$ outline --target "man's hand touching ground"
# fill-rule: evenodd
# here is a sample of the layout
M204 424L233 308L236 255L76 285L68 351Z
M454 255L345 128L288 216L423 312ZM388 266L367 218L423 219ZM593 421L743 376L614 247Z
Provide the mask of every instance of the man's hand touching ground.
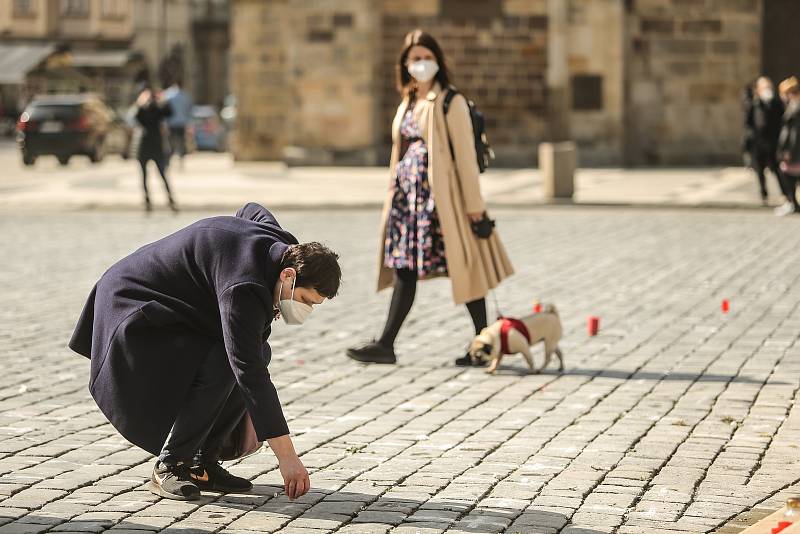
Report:
M285 483L285 491L290 500L300 497L307 493L310 488L310 482L309 475L299 458L296 456L292 459L280 460L279 467Z
M308 492L310 488L310 482L309 475L296 453L289 436L286 435L275 438L269 439L268 444L278 459L280 471L284 480L286 495L292 500L302 496Z

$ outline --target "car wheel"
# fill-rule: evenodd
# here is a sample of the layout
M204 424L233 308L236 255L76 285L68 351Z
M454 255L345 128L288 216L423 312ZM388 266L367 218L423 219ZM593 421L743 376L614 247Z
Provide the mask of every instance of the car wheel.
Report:
M66 155L64 156L59 156L57 157L58 161L61 166L67 166L69 162L71 157L70 155Z
M35 163L36 159L34 156L27 154L23 154L22 159L24 165L27 166L33 166Z

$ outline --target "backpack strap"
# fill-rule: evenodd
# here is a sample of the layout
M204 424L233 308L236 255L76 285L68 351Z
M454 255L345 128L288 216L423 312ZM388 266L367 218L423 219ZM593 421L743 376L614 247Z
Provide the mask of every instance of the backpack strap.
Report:
M450 105L452 101L456 94L458 94L458 90L452 86L447 87L447 92L444 99L443 108L445 116L448 113Z
M458 94L458 90L452 85L447 88L443 103L443 110L445 117L445 123L451 156L455 163L455 155L453 146L449 130L449 126L447 122L447 114L449 110L450 105L454 97Z

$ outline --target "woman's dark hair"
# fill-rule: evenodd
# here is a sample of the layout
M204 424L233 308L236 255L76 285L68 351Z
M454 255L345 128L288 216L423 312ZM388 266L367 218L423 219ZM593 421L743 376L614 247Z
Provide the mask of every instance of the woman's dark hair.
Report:
M434 78L444 89L450 85L451 75L446 64L444 53L435 38L430 34L420 29L416 29L406 35L404 44L395 67L396 71L396 82L398 91L405 96L413 92L412 84L413 78L409 73L406 67L407 60L410 49L415 46L421 46L430 50L434 55L439 67L438 71Z
M293 268L296 272L296 287L303 287L316 289L321 295L327 298L332 298L337 295L341 281L341 269L338 263L339 255L317 241L303 244L290 245L282 257L280 269Z

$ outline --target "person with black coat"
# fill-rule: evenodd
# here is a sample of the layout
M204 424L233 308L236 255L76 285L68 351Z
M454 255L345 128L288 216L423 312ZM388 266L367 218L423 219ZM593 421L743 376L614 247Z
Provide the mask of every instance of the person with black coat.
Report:
M781 128L784 106L780 98L775 93L773 85L770 79L766 77L759 77L754 85L752 99L745 103L745 147L750 157L750 164L758 178L762 204L767 205L768 196L765 171L769 169L775 176L782 192L786 197L786 192L781 182L776 155L778 137Z
M125 439L158 457L148 487L153 493L180 501L198 498L201 489L220 491L247 491L252 487L248 480L231 475L218 462L256 451L265 440L278 458L288 497L295 498L309 491L309 476L294 450L276 390L269 375L271 323L280 316L288 324L302 324L316 305L337 295L341 277L337 254L317 242L301 244L263 206L249 202L234 215L206 218L141 248L110 267L92 289L68 346L91 360L89 390L102 412Z
M147 183L147 163L152 160L155 164L164 184L170 208L174 212L178 211L177 206L174 200L166 174L168 160L162 131L165 127L164 120L173 113L169 103L165 102L160 92L156 95L149 89L144 89L137 99L137 106L136 119L141 127L142 135L138 150L137 158L141 168L143 189L145 200L145 208L148 212L152 210Z
M787 103L782 126L779 137L777 151L777 156L784 186L792 201L791 207L778 215L784 215L790 213L800 213L800 205L796 197L797 182L800 177L800 84L796 77L792 76L781 83L779 87L781 95Z

